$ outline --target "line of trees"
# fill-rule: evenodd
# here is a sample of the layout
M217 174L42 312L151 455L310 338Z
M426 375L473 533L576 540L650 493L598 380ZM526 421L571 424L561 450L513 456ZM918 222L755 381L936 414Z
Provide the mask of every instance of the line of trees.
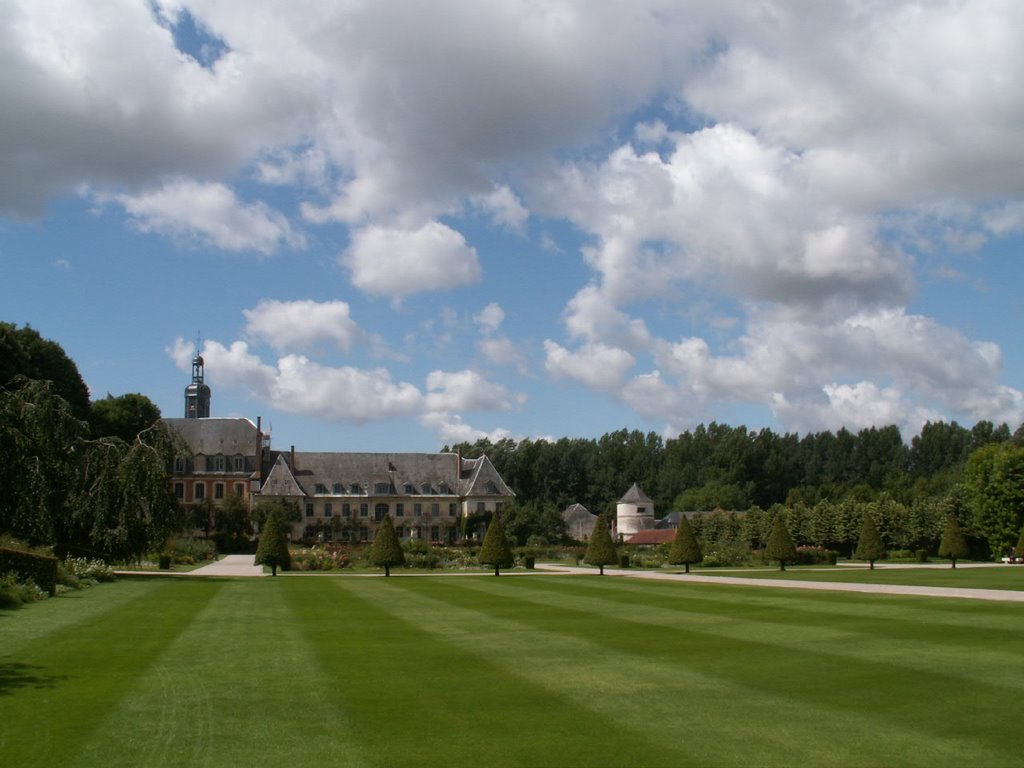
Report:
M614 514L615 502L636 481L654 501L657 512L726 510L747 513L731 521L734 544L763 549L774 516L783 511L796 544L822 546L850 553L855 544L865 514L870 514L887 548L936 550L948 515L955 516L977 557L1004 553L1016 547L1024 520L1024 425L1012 433L1007 425L983 421L968 429L954 422L930 422L906 445L895 426L800 435L711 424L666 440L654 433L620 430L594 440L565 438L555 441L482 440L451 447L469 457L486 454L518 496L505 515L506 529L522 545L534 534L552 542L558 539L558 512L577 501L595 513ZM705 517L695 523L698 528L720 526L728 514ZM723 539L697 532L705 544Z

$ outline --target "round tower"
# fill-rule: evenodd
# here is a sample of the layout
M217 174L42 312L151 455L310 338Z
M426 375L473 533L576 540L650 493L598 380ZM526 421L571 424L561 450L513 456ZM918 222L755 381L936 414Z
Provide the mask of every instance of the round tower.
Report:
M198 354L193 358L192 371L192 383L185 388L185 418L210 418L211 388L204 383L204 359Z
M654 503L635 483L617 504L616 513L616 533L620 538L625 539L640 531L653 529L655 525Z

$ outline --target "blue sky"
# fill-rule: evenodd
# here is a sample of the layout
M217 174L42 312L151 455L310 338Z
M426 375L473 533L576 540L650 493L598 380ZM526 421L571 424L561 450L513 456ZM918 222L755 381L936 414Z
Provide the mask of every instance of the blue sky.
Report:
M277 445L313 450L428 450L477 437L593 437L623 427L672 435L709 420L796 432L897 424L908 439L929 419L1008 422L1013 430L1024 420L1024 354L1021 349L1024 224L1024 53L1018 43L1024 7L1015 2L757 3L715 2L371 3L118 2L59 6L25 0L0 8L0 96L6 106L0 132L0 320L31 326L62 344L77 363L94 397L142 391L168 415L179 416L198 337L217 415L263 416Z

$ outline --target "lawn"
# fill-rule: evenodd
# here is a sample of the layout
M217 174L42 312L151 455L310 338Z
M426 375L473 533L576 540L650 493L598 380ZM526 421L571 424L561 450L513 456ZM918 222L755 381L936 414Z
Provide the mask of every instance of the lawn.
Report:
M845 568L841 567L788 567L784 573L778 569L702 569L693 571L705 576L714 575L749 578L797 580L877 584L897 584L919 586L981 589L1024 590L1024 565L1012 565L975 568L963 567L952 569L948 566L938 568L934 567L880 568L871 571L866 567Z
M643 582L609 576L289 577L274 579L132 578L0 614L0 765L37 766L445 766L824 766L1015 764L1021 759L1018 709L1024 690L1024 610L1015 604L853 594L780 592L723 585Z

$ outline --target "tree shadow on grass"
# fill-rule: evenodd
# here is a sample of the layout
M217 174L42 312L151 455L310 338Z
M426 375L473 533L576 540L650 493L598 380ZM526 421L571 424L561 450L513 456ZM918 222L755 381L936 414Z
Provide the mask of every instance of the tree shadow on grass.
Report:
M43 667L36 665L14 662L0 662L0 696L9 695L18 689L27 688L53 688L57 683L67 679L67 675L58 675L46 674Z

